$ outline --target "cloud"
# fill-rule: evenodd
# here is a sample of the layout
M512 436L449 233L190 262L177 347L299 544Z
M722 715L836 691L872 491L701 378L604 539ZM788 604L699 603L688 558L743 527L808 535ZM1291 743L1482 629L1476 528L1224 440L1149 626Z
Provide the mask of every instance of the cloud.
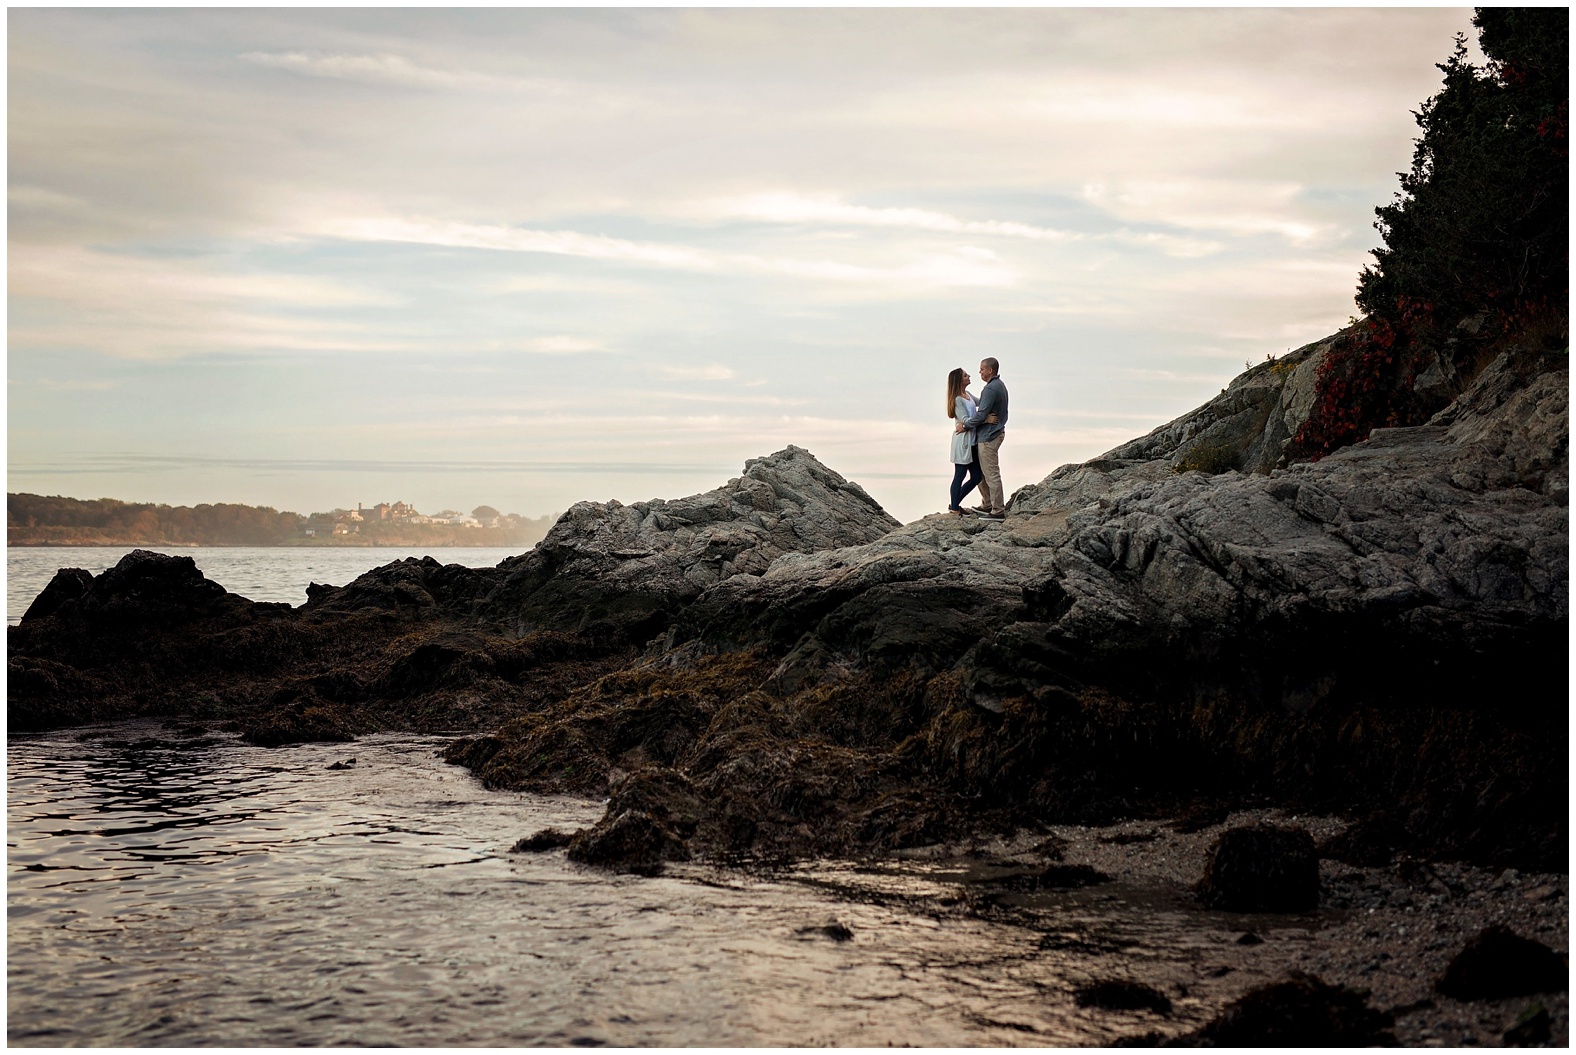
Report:
M1069 83L1065 77L1030 88L1014 108L1021 117L1109 126L1160 128L1191 131L1220 129L1238 131L1303 129L1317 123L1320 117L1287 109L1280 98L1242 92L1240 83L1228 81L1211 88L1192 88L1171 83L1134 83L1130 76L1117 81L1108 75L1086 73L1082 82Z
M589 352L605 350L605 346L599 340L563 335L541 337L525 341L520 345L524 350L541 354L558 356L583 354Z
M743 254L733 258L740 265L757 271L794 277L844 283L879 284L903 288L916 292L933 287L1007 287L1017 283L1018 273L1002 262L996 254L986 249L964 246L947 252L924 255L905 264L889 267L876 267L829 260L799 260L788 258L772 258Z
M1278 235L1295 245L1303 246L1333 242L1347 233L1340 225L1310 219L1298 202L1306 187L1290 181L1205 180L1090 182L1082 188L1083 199L1127 221L1162 224L1181 229L1217 231L1239 236Z
M720 273L739 268L762 273L833 282L891 286L918 289L940 286L1011 286L1018 274L989 249L968 246L915 258L904 264L882 267L831 260L811 260L743 253L718 253L680 244L641 242L562 230L554 231L420 219L363 217L319 220L312 231L319 236L360 241L405 243L511 252L573 256L690 271Z
M1051 241L1073 241L1085 237L1079 233L1009 221L969 221L943 212L911 207L874 207L850 205L831 198L811 198L789 193L764 193L737 198L713 200L692 208L700 214L726 218L738 218L784 224L825 223L847 225L908 228L951 233L980 234Z
M13 207L75 213L83 210L88 204L84 198L59 192L48 188L23 184L12 184L8 189L8 203Z
M101 380L60 380L41 377L30 379L8 379L8 384L19 385L28 385L49 391L106 391L118 387L116 382Z
M408 340L381 337L359 319L322 316L338 310L388 306L393 301L380 292L317 276L261 272L229 273L214 269L211 259L146 257L81 248L13 245L9 257L9 292L14 304L7 335L12 345L85 346L116 357L162 358L199 352L265 348L314 351L392 351L413 347Z
M691 270L712 270L718 265L715 257L690 247L638 242L570 231L552 231L416 219L380 218L350 218L325 221L316 233L330 237L373 242L395 242L515 252L552 254L631 262Z
M279 272L234 273L217 270L209 259L185 259L102 252L86 248L30 246L15 249L9 267L10 293L70 300L95 297L130 302L151 298L156 308L159 301L176 298L187 301L257 301L302 307L386 306L391 299L380 292L326 278Z
M1162 232L1122 229L1105 236L1114 241L1147 248L1152 246L1168 256L1182 258L1195 258L1213 255L1227 248L1221 241L1174 235Z
M680 207L680 213L707 219L741 219L780 224L819 224L909 229L952 234L980 235L1055 243L1096 243L1112 241L1142 248L1154 248L1168 256L1188 258L1210 255L1226 248L1220 241L1153 231L1136 231L1124 228L1113 232L1092 232L1074 231L1003 220L966 220L948 213L916 207L873 207L850 205L833 198L813 198L790 193L766 193L728 199L719 199ZM994 279L976 284L1012 284Z
M715 381L732 379L736 376L734 370L726 365L716 364L697 366L667 365L656 365L655 370L662 376L677 380Z
M492 75L471 70L439 68L421 65L397 54L337 54L311 55L301 52L253 52L241 53L237 58L248 63L314 77L427 88L449 88L490 90L541 87L540 83Z

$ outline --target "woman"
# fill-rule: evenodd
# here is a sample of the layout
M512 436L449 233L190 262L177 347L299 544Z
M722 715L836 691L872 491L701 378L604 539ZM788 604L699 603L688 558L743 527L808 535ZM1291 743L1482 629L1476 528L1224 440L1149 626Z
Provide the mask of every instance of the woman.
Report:
M990 504L990 496L984 480L975 443L975 430L962 425L976 412L976 402L967 389L971 379L970 375L960 367L949 372L947 383L947 415L956 422L952 438L951 459L955 467L948 512L954 515L962 515L966 512L961 505L963 498L978 486L983 504L988 508Z

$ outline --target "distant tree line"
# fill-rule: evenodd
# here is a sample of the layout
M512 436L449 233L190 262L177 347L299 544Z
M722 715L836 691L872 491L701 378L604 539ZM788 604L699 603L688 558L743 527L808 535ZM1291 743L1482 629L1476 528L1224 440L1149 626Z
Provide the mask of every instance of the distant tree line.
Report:
M9 545L45 545L380 546L530 546L543 537L557 517L528 518L498 514L489 507L478 507L490 513L497 526L480 527L374 521L356 525L356 533L335 535L332 530L346 510L306 515L270 508L227 503L203 504L191 507L149 503L131 503L110 499L83 500L59 496L7 493L7 540Z
M1443 87L1414 114L1421 131L1394 202L1375 209L1383 244L1360 276L1356 302L1360 313L1322 363L1313 411L1294 441L1294 454L1313 459L1366 437L1373 428L1422 424L1501 352L1558 350L1568 347L1569 245L1569 11L1565 8L1477 8L1473 21L1487 66L1470 63L1465 38L1458 36L1454 53L1441 65ZM1455 378L1454 386L1434 383L1438 377Z

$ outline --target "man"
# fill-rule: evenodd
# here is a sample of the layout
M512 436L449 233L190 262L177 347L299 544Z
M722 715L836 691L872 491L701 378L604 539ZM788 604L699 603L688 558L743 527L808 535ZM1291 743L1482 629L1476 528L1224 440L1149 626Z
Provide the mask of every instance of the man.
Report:
M979 375L985 383L975 412L964 425L978 430L976 434L979 458L985 484L988 489L991 506L974 507L983 520L1004 521L1006 498L999 469L999 451L1003 441L1008 417L1008 392L999 375L999 364L995 358L987 357L979 363Z

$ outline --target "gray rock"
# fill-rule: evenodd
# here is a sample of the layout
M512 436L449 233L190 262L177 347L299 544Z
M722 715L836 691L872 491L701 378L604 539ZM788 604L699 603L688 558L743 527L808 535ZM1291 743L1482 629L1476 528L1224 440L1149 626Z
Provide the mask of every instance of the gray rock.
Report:
M1210 457L1245 472L1266 472L1285 463L1286 446L1308 416L1313 404L1318 370L1338 334L1251 368L1235 379L1218 397L1145 435L1120 446L1088 463L1117 465L1164 460L1171 466L1181 466Z
M1424 427L1375 430L1369 440L1312 463L1264 474L1172 472L1172 462L1192 425L1155 433L1082 465L1065 466L1015 495L1004 525L930 516L861 546L779 557L764 573L727 580L709 589L683 617L680 635L741 642L765 639L790 650L788 667L914 659L943 670L968 654L974 684L986 694L1103 673L1162 658L1224 666L1229 659L1257 666L1263 697L1292 710L1307 710L1339 688L1340 655L1309 651L1351 639L1365 656L1404 644L1477 653L1512 636L1568 622L1566 368L1525 356L1498 361L1450 408ZM1303 349L1292 378L1318 356L1318 345ZM1296 638L1299 648L1253 655Z
M632 504L581 502L569 509L534 550L500 564L501 581L478 605L478 615L510 627L604 630L641 642L664 630L679 608L713 587L737 577L758 577L780 557L873 542L899 525L861 487L825 467L807 451L792 445L772 455L747 461L743 475L708 493L670 501L660 499Z

